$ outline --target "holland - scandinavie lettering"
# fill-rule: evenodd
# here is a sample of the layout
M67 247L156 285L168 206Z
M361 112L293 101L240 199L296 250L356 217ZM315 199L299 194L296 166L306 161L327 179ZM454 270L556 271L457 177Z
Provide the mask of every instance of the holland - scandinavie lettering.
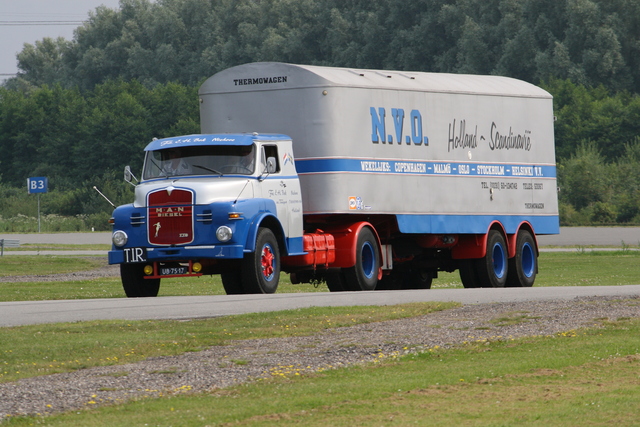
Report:
M497 129L495 122L492 122L489 146L491 150L502 149L510 150L511 149L531 151L531 139L530 137L531 131L524 130L524 134L518 134L514 135L510 127L507 135L501 134Z
M460 148L463 149L470 148L472 149L477 147L477 135L478 129L477 124L475 128L474 133L466 133L466 120L460 120L460 126L459 133L460 134L456 135L456 120L454 119L452 125L450 122L449 127L448 149L449 153L452 149Z
M271 77L250 78L240 79L234 79L234 86L245 85L258 85L263 84L282 83L286 83L288 76L275 76Z

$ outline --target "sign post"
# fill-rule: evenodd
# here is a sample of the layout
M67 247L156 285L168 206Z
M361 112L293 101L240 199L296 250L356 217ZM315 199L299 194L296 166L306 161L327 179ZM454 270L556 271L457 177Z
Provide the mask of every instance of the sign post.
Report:
M48 179L45 177L33 177L27 179L28 189L28 194L37 194L38 214L38 234L41 230L40 211L40 194L48 192Z

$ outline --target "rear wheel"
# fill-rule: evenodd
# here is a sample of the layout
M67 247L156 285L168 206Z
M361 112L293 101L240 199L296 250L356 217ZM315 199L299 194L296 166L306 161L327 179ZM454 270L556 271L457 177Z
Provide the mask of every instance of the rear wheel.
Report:
M328 288L330 292L342 292L350 290L347 284L345 276L342 269L337 269L328 272L325 277L326 283Z
M490 230L487 240L487 245L485 257L478 259L476 264L479 283L481 287L504 287L507 281L508 266L507 255L508 254L505 240L502 234L496 230Z
M256 250L252 253L246 255L243 261L242 276L242 286L245 292L250 293L263 293L268 294L276 292L278 285L280 273L280 256L278 244L275 236L271 230L267 228L259 228L256 240Z
M534 238L528 230L519 230L516 242L516 256L509 260L509 269L507 281L507 286L514 287L532 287L535 280L538 268L537 257L537 250Z
M356 263L354 267L344 269L345 278L346 278L349 290L374 290L378 282L378 276L380 269L380 258L377 240L371 229L367 227L363 227L359 233L356 245Z
M160 284L160 279L145 279L143 270L144 266L143 264L120 264L121 279L125 293L127 297L155 297L158 295Z

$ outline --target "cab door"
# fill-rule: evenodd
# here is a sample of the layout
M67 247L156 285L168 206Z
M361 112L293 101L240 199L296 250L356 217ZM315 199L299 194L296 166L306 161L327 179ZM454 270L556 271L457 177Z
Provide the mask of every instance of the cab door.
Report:
M300 187L299 183L291 155L283 152L282 148L276 144L266 144L261 146L260 161L260 167L263 172L263 179L261 184L263 197L273 200L277 209L277 214L285 233L285 237L289 238L302 236L302 203L300 193ZM275 171L268 173L266 165L269 158L275 159Z

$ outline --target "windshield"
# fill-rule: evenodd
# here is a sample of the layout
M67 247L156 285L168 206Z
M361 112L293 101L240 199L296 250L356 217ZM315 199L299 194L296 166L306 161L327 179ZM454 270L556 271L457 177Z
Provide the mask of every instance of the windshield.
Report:
M249 175L253 174L255 167L255 145L248 146L198 146L176 147L147 152L143 174L143 179L151 179L155 178L196 175L217 175L236 174Z

